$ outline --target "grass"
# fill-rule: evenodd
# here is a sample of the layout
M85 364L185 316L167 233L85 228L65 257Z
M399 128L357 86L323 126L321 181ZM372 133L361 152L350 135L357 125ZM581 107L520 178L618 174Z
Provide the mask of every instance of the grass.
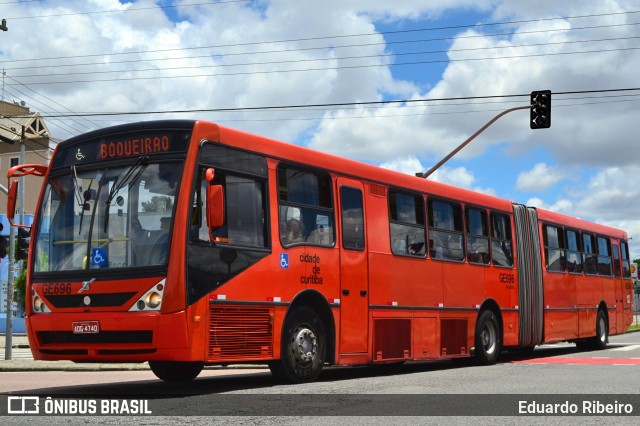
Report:
M635 323L637 324L632 324L627 331L631 331L640 330L640 323Z

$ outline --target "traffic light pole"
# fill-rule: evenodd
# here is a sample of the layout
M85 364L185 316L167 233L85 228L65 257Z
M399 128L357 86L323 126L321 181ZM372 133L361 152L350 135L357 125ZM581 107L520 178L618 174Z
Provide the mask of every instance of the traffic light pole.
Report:
M515 107L504 111L500 113L487 123L470 137L451 152L439 162L431 168L425 173L417 173L416 176L423 178L427 178L450 159L466 146L485 130L501 117L511 112L519 110L530 109L534 106L532 105L527 105L525 106Z
M10 232L8 256L9 263L8 268L7 294L6 305L6 318L5 341L5 360L12 360L12 342L13 314L12 310L13 300L14 251L15 237L15 228L10 225Z
M8 269L6 315L5 342L5 360L12 360L13 313L14 271L15 253L15 227L10 225L9 251L8 252L9 262ZM20 220L20 224L24 223L24 186L22 183L19 188L20 192L19 196L20 200L19 210ZM25 127L22 125L21 141L20 164L24 164L25 158Z

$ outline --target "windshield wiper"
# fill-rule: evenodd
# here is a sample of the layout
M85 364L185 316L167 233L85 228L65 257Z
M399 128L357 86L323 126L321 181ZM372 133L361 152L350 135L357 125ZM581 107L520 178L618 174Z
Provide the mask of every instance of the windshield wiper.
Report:
M111 203L118 192L121 189L130 183L135 182L140 177L146 166L149 158L148 156L142 156L129 168L120 181L117 177L112 186L106 201L106 205L104 229L104 233L107 233L109 221L109 212Z

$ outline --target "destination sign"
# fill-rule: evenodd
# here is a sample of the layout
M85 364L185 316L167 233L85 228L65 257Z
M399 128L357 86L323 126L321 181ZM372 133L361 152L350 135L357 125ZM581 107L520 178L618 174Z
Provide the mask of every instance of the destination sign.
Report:
M109 134L99 137L88 138L83 140L79 137L62 143L56 152L52 164L52 168L71 166L78 166L99 161L127 158L136 158L142 156L151 156L170 153L186 153L190 138L191 132L186 130L153 130L147 131L141 130L128 133Z

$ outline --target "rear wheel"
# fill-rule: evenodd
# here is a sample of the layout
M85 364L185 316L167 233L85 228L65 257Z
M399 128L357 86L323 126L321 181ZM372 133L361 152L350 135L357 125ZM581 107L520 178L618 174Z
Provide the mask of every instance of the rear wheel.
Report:
M596 334L594 337L583 339L577 340L576 343L577 348L581 350L598 350L605 349L608 342L608 323L606 315L603 310L599 310L596 319Z
M603 310L599 310L598 315L596 321L596 336L593 338L592 343L593 348L598 350L605 349L608 342L608 324L605 312Z
M187 362L165 361L149 361L150 368L159 379L169 382L185 382L190 381L197 377L204 367L204 363L200 362Z
M485 310L480 315L476 324L475 341L475 353L476 359L479 364L486 365L494 364L497 360L502 349L502 341L500 328L498 320L493 311Z
M282 334L281 359L268 364L274 376L290 382L299 383L312 381L318 377L324 364L326 355L326 334L324 325L316 312L305 306L296 308L286 317Z

